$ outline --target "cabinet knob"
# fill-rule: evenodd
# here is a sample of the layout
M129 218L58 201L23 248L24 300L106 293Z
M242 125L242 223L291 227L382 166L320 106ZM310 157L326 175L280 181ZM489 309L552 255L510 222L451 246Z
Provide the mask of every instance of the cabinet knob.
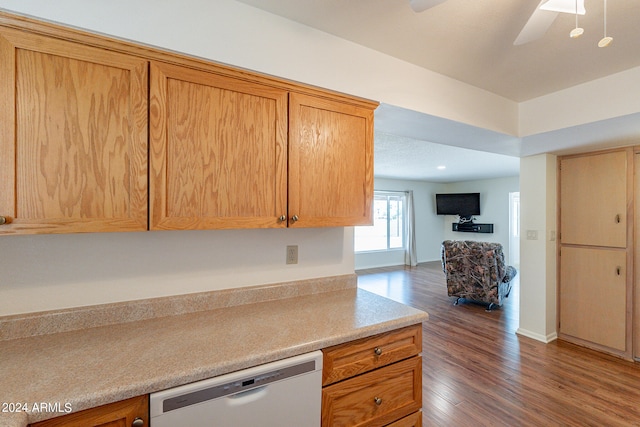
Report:
M615 217L615 221L616 223L620 223L621 222L621 218L620 214L617 214Z
M380 356L382 353L383 352L381 348L380 347L376 347L374 350L374 354L377 356Z
M144 420L138 417L134 419L131 426L134 427L143 427L144 425Z
M6 224L8 221L6 217L4 216L0 216L0 225Z
M282 222L286 221L286 215L282 215L277 219L281 222Z
M291 219L294 223L295 222L299 220L299 217L296 215L293 215Z
M382 399L378 397L374 397L374 403L378 406L380 406L382 403Z

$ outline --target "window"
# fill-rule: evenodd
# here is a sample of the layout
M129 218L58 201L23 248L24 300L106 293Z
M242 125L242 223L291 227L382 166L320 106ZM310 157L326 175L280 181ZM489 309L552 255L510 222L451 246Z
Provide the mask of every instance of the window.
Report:
M405 196L405 192L390 192L374 191L374 209L373 214L374 222L373 226L361 226L355 227L355 252L380 251L398 249L404 249L404 240Z

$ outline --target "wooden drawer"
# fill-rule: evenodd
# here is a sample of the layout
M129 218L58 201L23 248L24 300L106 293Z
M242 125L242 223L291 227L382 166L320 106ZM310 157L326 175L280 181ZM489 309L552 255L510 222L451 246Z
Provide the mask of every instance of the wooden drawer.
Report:
M412 414L397 421L387 425L386 427L422 427L422 411L419 411Z
M378 368L420 354L422 347L422 323L378 335L323 349L323 385L328 385Z
M421 356L417 356L341 382L324 388L322 394L322 427L351 427L384 426L421 409L422 403L422 388L421 384L422 366Z

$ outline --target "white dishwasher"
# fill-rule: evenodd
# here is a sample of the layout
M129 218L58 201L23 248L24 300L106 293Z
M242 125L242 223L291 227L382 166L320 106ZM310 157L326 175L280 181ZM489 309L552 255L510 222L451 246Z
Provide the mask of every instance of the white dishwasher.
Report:
M150 427L255 427L316 427L320 425L321 414L322 366L322 351L315 351L201 381L150 394Z

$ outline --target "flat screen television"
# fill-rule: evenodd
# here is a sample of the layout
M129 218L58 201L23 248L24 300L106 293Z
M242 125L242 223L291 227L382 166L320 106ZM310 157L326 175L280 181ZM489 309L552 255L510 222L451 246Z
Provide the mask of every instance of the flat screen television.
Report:
M436 194L436 210L438 215L457 215L461 217L461 219L470 220L473 215L480 215L480 193L449 193L447 194Z

